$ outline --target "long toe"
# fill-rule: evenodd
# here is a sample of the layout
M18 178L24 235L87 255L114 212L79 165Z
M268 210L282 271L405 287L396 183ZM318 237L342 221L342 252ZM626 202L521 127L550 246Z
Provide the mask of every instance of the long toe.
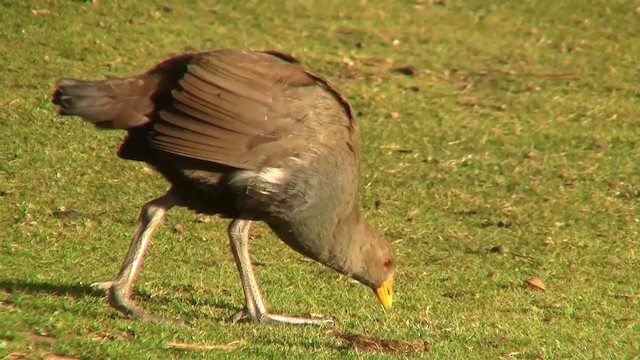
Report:
M129 315L130 318L144 322L149 322L161 324L175 325L176 326L185 327L189 325L183 320L181 319L174 319L168 318L161 316L147 313L140 309L136 307Z
M158 315L150 314L141 309L130 297L130 296L116 287L109 287L109 302L110 306L132 319L141 321L181 326L186 326L187 324L183 320L166 318Z
M277 324L300 325L332 326L336 324L333 320L324 318L317 318L295 317L286 315L266 313L258 316L255 322L267 324ZM250 314L246 308L241 309L226 320L234 324L240 322L250 322L253 320Z
M323 318L315 318L295 317L286 315L276 314L265 314L261 317L260 322L275 323L295 325L303 325L326 326L334 326L335 322L331 319Z
M91 284L90 287L97 290L107 290L111 288L113 286L114 282L115 281L105 281L101 282L96 282Z

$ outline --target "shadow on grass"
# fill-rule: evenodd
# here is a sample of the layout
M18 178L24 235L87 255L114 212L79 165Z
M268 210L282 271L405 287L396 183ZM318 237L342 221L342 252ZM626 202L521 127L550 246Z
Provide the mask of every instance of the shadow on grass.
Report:
M242 303L232 303L226 300L220 299L214 296L208 297L207 298L197 297L175 293L171 295L155 295L153 296L134 291L133 295L133 299L141 304L147 303L164 304L175 302L195 308L202 307L209 307L232 311L239 311L242 307Z
M0 289L7 293L18 292L22 292L34 294L48 294L62 296L71 296L78 298L89 296L100 297L105 297L105 291L93 289L89 286L69 284L65 284L46 282L40 282L25 280L20 280L0 279Z
M108 295L106 290L95 289L88 285L83 285L67 284L48 282L41 282L24 280L0 279L0 291L10 294L13 293L22 293L39 295L69 296L79 299L89 296L96 298L102 298L106 299ZM206 306L231 311L238 311L241 307L221 299L211 298L204 299L177 293L170 296L153 296L144 292L134 291L133 296L133 300L142 306L153 303L157 305L175 302L180 302L190 308L195 309L199 307ZM225 320L230 314L225 314L220 316L220 320Z

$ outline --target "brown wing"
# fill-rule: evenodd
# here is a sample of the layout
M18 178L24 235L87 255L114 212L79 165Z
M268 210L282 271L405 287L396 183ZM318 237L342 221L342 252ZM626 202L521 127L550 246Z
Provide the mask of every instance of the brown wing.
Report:
M255 169L263 165L266 160L283 155L310 140L301 136L308 127L304 124L304 120L310 112L314 111L314 102L322 100L317 94L332 96L334 105L338 99L338 108L351 119L351 111L348 104L324 79L277 55L255 52L215 51L196 55L189 64L186 72L173 91L171 104L159 110L150 142L154 148L174 154L244 169Z

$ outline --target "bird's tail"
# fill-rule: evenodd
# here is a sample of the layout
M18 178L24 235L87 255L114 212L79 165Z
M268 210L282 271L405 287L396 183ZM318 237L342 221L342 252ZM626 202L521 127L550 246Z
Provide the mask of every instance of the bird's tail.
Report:
M136 78L112 79L101 81L90 81L71 79L62 79L57 82L51 101L58 106L58 114L63 115L75 115L102 128L128 129L142 125L150 121L148 116L153 110L152 95L157 84L152 77L134 77Z

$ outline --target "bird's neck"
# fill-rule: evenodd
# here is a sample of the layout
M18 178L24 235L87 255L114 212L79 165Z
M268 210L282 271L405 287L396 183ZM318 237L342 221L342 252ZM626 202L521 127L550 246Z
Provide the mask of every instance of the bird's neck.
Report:
M267 222L272 230L287 244L296 251L304 255L330 267L339 272L348 275L352 266L351 262L353 257L348 255L358 252L364 242L363 236L366 226L358 202L354 201L346 211L336 217L323 218L317 214L304 219L298 218L294 221L285 221L273 219Z
M352 263L356 257L352 256L361 251L366 239L366 222L362 215L359 204L355 202L351 210L336 222L332 237L334 241L331 242L331 247L327 249L327 265L344 274L349 275L352 269L358 265Z

